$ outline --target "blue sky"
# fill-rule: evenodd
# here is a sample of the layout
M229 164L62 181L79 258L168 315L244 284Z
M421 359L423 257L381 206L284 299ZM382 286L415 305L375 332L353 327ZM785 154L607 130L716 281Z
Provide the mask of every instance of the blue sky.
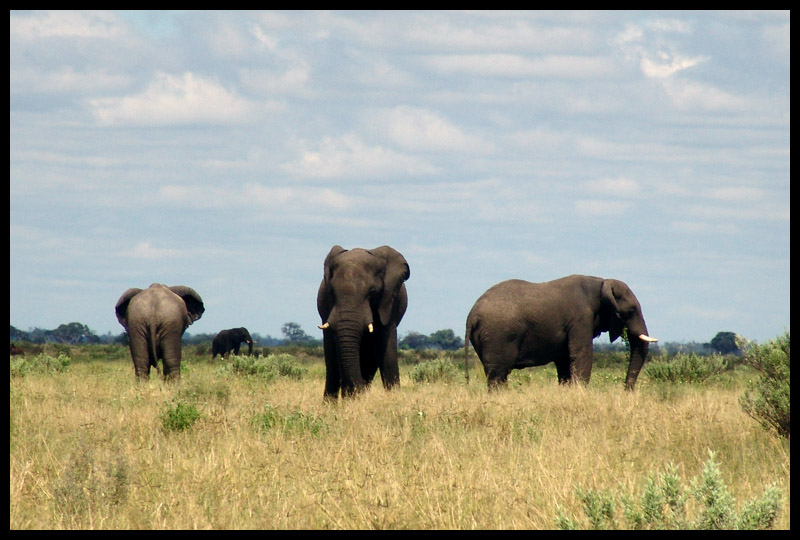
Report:
M99 334L123 332L114 315L115 300L129 287L145 288L154 282L194 287L205 300L206 312L187 332L207 333L238 326L279 338L281 325L292 320L319 339L316 298L324 257L333 245L370 248L388 244L403 253L410 264L409 307L398 331L428 333L448 327L460 335L473 302L490 286L509 277L542 282L575 273L622 279L637 293L651 334L662 341L707 342L719 331L732 331L762 342L789 330L790 20L789 12L403 12L10 12L10 323L23 330L80 321Z

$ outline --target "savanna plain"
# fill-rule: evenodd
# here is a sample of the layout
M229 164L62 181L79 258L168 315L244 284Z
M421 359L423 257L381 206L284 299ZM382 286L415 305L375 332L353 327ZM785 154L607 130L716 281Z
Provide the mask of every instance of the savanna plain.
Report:
M512 372L507 389L491 393L473 351L469 383L463 372L463 353L401 351L401 387L385 392L378 376L370 388L357 398L332 403L322 400L325 370L320 350L271 351L282 367L263 371L251 357L211 360L207 347L184 347L181 383L167 384L153 371L148 382L136 383L127 347L116 345L70 346L44 352L57 360L54 369L20 371L33 358L18 360L10 380L10 529L555 529L559 514L585 519L580 490L608 490L638 498L650 475L662 473L670 463L687 486L713 454L724 482L737 503L761 496L769 483L777 485L782 505L773 528L790 529L790 442L767 430L743 411L738 400L753 372L741 366L698 384L657 381L643 372L634 392L624 392L625 362L596 362L589 386L559 386L553 365ZM437 364L440 376L420 376L420 366Z

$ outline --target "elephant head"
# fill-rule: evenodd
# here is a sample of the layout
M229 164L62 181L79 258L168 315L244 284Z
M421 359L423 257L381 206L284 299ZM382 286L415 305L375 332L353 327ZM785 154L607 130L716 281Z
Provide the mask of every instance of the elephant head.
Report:
M658 340L649 336L640 305L636 297L628 286L624 282L614 279L606 279L602 282L600 294L599 327L595 334L595 338L601 331L608 331L611 343L622 335L623 329L627 329L627 334L630 345L630 360L626 380L626 389L633 389L639 373L646 359L650 343Z
M137 377L146 379L149 375L150 366L158 368L157 360L162 359L165 379L180 379L181 338L186 328L201 317L205 309L202 299L192 288L184 286L167 286L155 283L147 289L131 288L124 292L116 304L115 311L118 320L128 333L130 350Z
M396 328L407 307L407 295L404 283L410 276L409 267L404 257L391 247L385 246L370 250L356 248L348 251L338 245L333 247L325 258L323 278L318 293L317 304L322 323L319 327L324 330L324 342L327 374L325 396L336 398L341 387L343 395L351 395L370 383L379 368L385 386L390 387L400 383L396 354Z

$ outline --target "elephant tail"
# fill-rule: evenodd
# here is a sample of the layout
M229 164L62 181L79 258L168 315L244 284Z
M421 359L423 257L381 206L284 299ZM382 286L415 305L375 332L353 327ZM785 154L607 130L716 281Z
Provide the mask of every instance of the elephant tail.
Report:
M150 333L150 337L149 341L150 349L149 357L150 365L155 369L157 374L160 373L157 360L156 330L152 327L149 331Z

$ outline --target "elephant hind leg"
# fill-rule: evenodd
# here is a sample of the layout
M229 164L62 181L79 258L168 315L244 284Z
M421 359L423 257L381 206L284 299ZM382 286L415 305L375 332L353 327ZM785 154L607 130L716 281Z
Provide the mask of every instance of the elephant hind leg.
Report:
M572 380L572 371L569 359L563 359L555 362L557 371L558 378L559 384L569 384Z
M490 365L486 364L484 370L487 378L488 390L493 391L506 386L508 376L510 372L510 369L504 366Z

